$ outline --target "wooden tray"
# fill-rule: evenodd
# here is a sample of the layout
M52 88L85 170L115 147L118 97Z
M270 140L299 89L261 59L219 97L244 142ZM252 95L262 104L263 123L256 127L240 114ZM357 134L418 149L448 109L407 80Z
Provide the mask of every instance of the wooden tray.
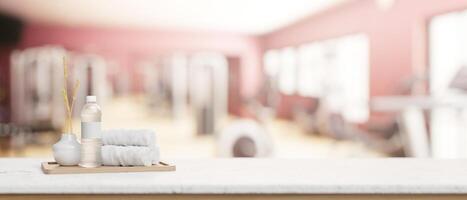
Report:
M55 162L42 162L41 165L42 171L46 174L68 174L91 173L110 173L133 172L141 172L164 171L175 171L177 166L161 162L157 165L153 165L149 167L139 166L124 167L120 166L102 166L95 168L86 168L78 166L61 166Z

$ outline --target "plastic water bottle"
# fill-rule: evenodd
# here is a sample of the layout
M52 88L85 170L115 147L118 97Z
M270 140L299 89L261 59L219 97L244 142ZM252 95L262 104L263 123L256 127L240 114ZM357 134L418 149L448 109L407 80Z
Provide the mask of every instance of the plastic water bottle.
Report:
M100 139L102 138L101 133L101 121L102 113L100 108L98 104L97 105L97 100L96 96L86 96L86 103L83 108L81 112L81 129L82 139L98 138Z
M102 115L101 110L97 102L96 96L86 96L86 103L83 108L81 112L81 160L79 164L80 166L88 168L96 167L100 166L102 162L101 155L102 142L101 127L101 119Z

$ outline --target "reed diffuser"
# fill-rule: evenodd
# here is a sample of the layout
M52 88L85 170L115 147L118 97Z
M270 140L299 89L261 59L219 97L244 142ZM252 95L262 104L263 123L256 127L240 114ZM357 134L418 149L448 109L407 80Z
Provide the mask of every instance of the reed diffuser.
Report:
M73 125L72 116L74 105L76 98L77 91L79 87L79 80L76 81L73 87L71 99L70 101L67 84L68 80L68 67L67 58L63 56L64 78L64 86L62 90L62 93L64 101L66 114L62 137L57 143L53 145L53 152L55 160L58 164L68 166L73 165L77 165L80 161L80 145L73 131Z
M68 96L68 89L67 85L68 81L68 66L67 62L66 57L63 57L64 73L64 86L62 90L62 93L66 110L66 117L64 127L63 129L65 133L75 134L73 132L73 127L72 116L74 105L76 98L76 94L80 84L79 80L76 80L76 81L73 87L71 99L71 103Z

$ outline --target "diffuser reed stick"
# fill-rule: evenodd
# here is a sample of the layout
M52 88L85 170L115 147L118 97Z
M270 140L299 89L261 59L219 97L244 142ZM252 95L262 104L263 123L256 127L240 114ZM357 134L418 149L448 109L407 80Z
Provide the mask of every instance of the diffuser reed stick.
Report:
M70 101L68 97L68 89L67 85L68 79L68 65L66 56L63 57L64 75L64 88L62 89L62 93L66 110L66 118L64 128L64 132L67 133L73 134L72 115L74 105L76 98L76 94L80 84L78 79L75 83L72 91L71 102Z

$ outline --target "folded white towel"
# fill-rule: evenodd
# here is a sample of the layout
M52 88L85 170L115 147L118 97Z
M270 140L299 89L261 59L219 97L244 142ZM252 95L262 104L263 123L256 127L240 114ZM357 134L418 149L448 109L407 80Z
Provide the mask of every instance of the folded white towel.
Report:
M112 166L151 166L153 162L156 152L152 149L148 147L132 146L123 146L107 145L103 145L102 148L102 164Z
M132 146L145 146L153 148L157 146L156 139L156 135L154 131L146 129L115 129L111 130L106 130L102 131L102 139L103 145L111 145Z
M146 129L115 129L111 130L106 130L102 131L102 142L104 146L102 151L103 165L142 165L128 157L132 156L140 157L134 159L139 160L146 160L146 155L150 155L152 159L150 163L155 164L159 164L160 158L160 153L159 148L156 142L156 135L154 131ZM139 154L145 154L143 159ZM104 153L104 147L111 146L106 149ZM104 160L110 161L106 163Z
M154 153L153 156L152 164L158 165L160 161L160 151L158 146L156 146L153 150Z

